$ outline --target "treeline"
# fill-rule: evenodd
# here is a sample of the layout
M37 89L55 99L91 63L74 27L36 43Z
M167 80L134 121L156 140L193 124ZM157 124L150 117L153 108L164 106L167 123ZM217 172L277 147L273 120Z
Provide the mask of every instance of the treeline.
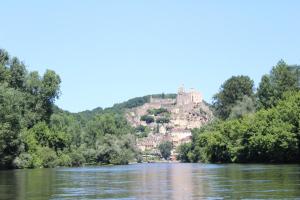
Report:
M300 162L300 93L299 89L300 83L300 66L288 66L284 61L280 61L277 65L273 67L270 73L263 76L257 90L254 89L254 83L249 76L235 76L230 78L222 85L220 90L214 97L213 107L215 112L216 119L210 124L200 129L193 130L193 135L192 142L178 147L178 159L184 162L195 162L232 163L236 162L241 163L255 162L274 163L285 163Z
M11 58L5 50L0 50L0 169L13 168L29 168L44 167L67 166L78 166L86 164L126 164L133 160L137 160L139 156L135 146L135 138L134 131L121 114L109 110L105 111L100 108L90 112L88 111L76 114L69 113L61 110L54 105L55 100L59 97L60 91L60 78L53 70L47 70L42 76L37 72L28 72L25 65L15 57Z
M107 109L107 110L120 111L125 110L123 109L128 109L144 105L145 104L150 102L150 98L152 97L152 98L171 99L175 99L177 96L177 94L167 94L163 93L161 94L157 94L149 95L141 97L137 97L129 100L122 103L116 104L112 107Z

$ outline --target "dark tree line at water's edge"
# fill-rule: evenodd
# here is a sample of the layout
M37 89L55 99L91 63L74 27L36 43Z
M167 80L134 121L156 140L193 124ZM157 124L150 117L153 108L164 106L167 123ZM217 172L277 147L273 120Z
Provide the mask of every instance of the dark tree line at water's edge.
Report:
M249 76L234 76L229 79L221 86L220 90L214 97L213 107L216 118L209 124L199 129L193 130L193 135L192 142L182 145L178 149L178 158L183 162L197 162L230 163L253 163L257 162L266 163L293 163L300 162L300 93L299 89L300 83L300 67L296 65L290 66L281 60L277 65L273 67L270 73L263 76L257 90L254 89L254 83Z

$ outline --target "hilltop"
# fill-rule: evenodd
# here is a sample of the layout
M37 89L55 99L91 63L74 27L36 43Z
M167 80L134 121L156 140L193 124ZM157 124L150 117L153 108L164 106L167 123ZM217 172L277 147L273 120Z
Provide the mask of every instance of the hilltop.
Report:
M138 148L143 152L150 152L151 155L158 155L158 146L162 143L168 141L172 144L173 150L173 154L175 157L175 149L180 145L191 141L192 134L191 130L195 128L199 128L211 121L213 117L212 112L207 104L203 101L201 93L196 90L186 91L182 86L178 91L176 98L162 98L150 96L149 102L143 104L143 105L128 109L125 112L126 119L139 133L140 138L137 142Z

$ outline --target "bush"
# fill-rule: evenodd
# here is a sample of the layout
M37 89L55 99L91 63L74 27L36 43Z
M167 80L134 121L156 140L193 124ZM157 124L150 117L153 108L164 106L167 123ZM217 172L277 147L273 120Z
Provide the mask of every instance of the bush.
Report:
M21 169L26 168L33 168L32 160L33 160L31 155L27 153L22 153L16 158L15 159L13 163L15 168Z
M177 149L177 153L178 153L176 157L176 159L181 161L182 162L191 162L190 157L189 159L189 155L188 155L191 150L192 146L191 143L187 143L180 145Z
M162 117L157 119L156 118L156 123L164 124L165 123L169 123L170 121L170 119L166 117Z
M58 163L58 159L56 154L55 151L48 147L43 147L39 149L37 153L42 162L42 167L47 168L51 168L56 167Z
M171 155L171 151L173 147L172 143L169 141L165 141L167 142L163 142L158 146L160 147L158 147L162 157L166 160L168 160L169 159Z
M125 165L129 164L129 162L132 158L133 156L131 151L127 149L119 152L117 152L113 153L110 157L110 161L109 159L110 164L119 165Z
M85 163L85 159L81 152L77 151L74 151L70 153L71 162L72 166L78 167L83 165Z
M72 160L68 154L62 153L59 157L57 162L57 166L64 166L71 167L72 165Z
M154 117L152 116L147 115L143 115L141 118L141 121L145 121L148 125L149 124L154 122Z
M134 130L137 132L137 136L141 138L143 137L147 137L150 132L150 128L146 126L141 125L139 126Z
M87 164L96 164L97 162L97 151L94 149L89 149L91 148L87 149L83 151L83 155Z
M154 115L157 116L164 113L168 113L168 110L164 108L161 108L157 109L149 109L148 112L150 115Z

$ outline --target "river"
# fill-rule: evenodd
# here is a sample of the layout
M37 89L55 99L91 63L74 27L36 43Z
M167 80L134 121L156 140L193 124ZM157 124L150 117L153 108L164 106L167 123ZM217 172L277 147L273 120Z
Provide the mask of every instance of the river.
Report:
M125 200L138 199L156 199L160 200L167 199L181 200L188 199L300 199L300 165L266 165L254 164L248 165L231 164L227 165L199 164L161 163L163 164L140 164L124 166L98 167L72 168L42 169L33 169L4 171L0 171L0 199L13 200L41 200L46 199L57 200L90 199L121 199Z

